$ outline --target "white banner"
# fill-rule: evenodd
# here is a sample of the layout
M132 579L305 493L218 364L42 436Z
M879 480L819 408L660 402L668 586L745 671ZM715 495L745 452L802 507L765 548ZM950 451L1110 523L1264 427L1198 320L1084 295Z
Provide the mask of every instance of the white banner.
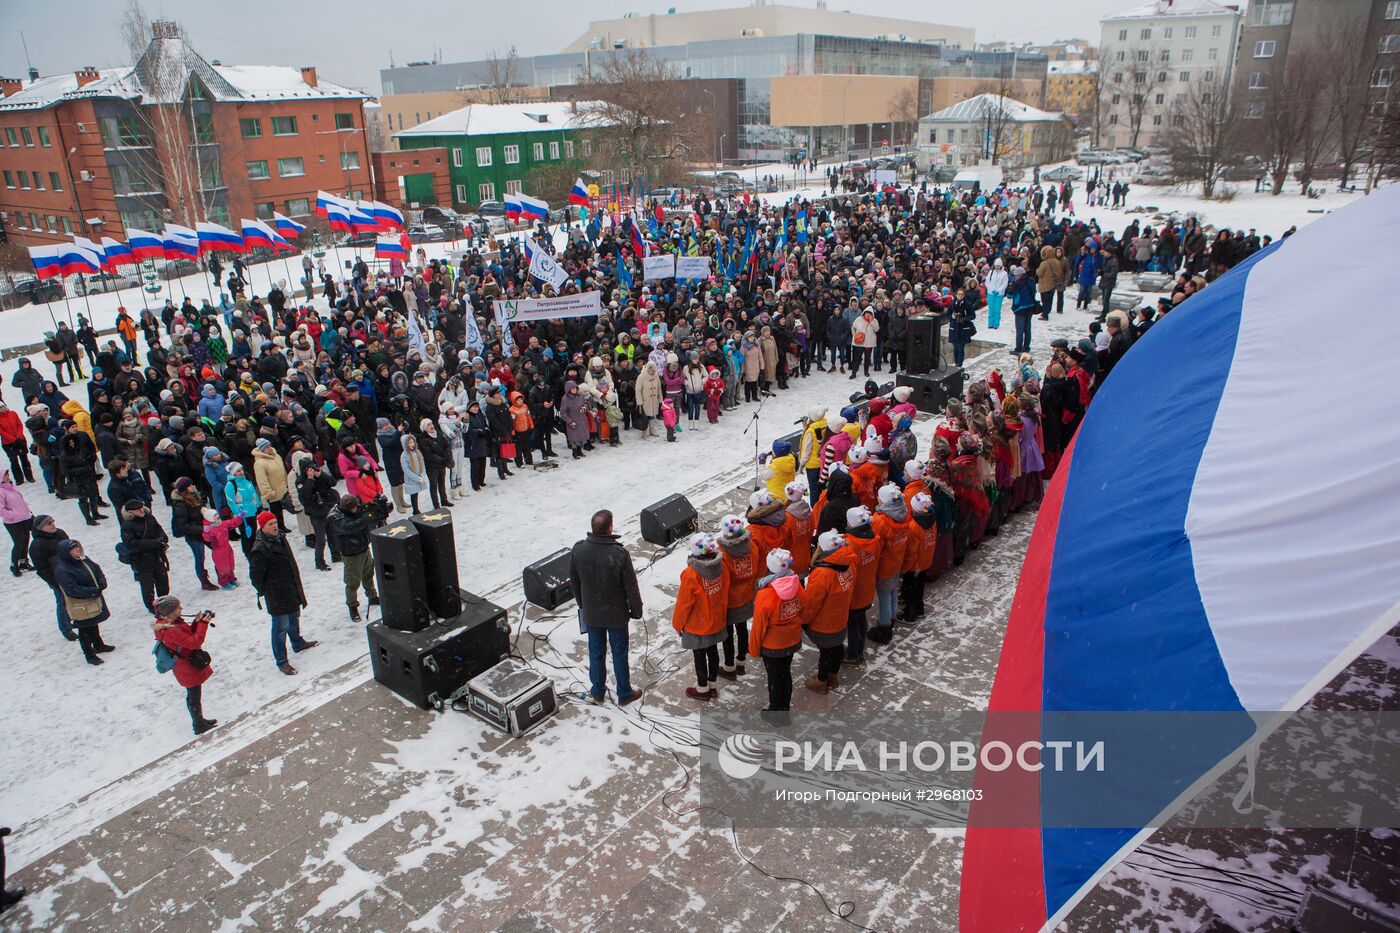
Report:
M671 254L661 254L644 257L644 281L651 281L675 277L675 257Z
M896 180L897 176L895 170L877 169L871 172L872 179L873 183L883 185L883 184L894 185L898 184Z
M557 292L568 279L568 275L550 255L542 248L536 248L529 269L529 274L552 285Z
M494 300L493 306L497 323L503 330L516 321L531 322L562 318L598 315L601 311L601 291L594 290L577 294L535 299L511 300Z
M682 256L677 259L675 276L679 279L708 279L711 275L711 257L705 256Z

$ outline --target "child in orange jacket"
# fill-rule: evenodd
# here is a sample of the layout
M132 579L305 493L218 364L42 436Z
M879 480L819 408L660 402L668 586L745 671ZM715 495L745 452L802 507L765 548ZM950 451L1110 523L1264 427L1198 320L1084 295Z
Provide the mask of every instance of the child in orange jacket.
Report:
M788 517L785 527L789 536L785 547L792 555L794 572L800 575L806 575L811 562L813 533L815 527L812 509L809 503L807 485L801 480L795 480L786 485L785 490L787 501L786 510Z
M512 417L512 433L516 450L515 463L518 468L527 465L534 465L530 442L534 421L524 397L519 391L512 391L510 395L509 413Z
M926 491L915 494L910 500L910 518L908 524L908 540L901 581L900 600L902 604L901 619L906 624L912 625L925 614L924 599L926 580L926 572L931 565L937 550L938 530L933 509L933 499Z
M760 581L754 604L754 617L749 646L750 654L762 657L768 680L768 704L763 713L787 713L790 709L792 689L791 660L800 646L802 635L802 582L792 569L792 555L784 549L778 548L767 553L766 564L769 574Z
M805 688L823 694L838 685L838 674L844 654L851 601L855 585L856 572L853 567L857 555L840 532L831 529L818 536L814 561L807 579L803 595L803 625L809 638L819 651L817 676L805 680Z
M876 597L878 601L877 623L869 632L869 640L885 645L892 639L899 580L902 572L908 539L908 510L899 487L888 483L878 490L878 508L872 523L875 533L881 544L880 555L876 571Z
M686 569L682 571L679 590L673 612L673 626L680 635L682 646L693 651L697 680L696 686L687 688L685 693L693 699L707 701L718 696L718 645L724 638L728 581L718 544L712 534L698 533L691 538Z
M877 504L876 494L879 484L879 468L870 461L869 454L865 446L859 445L852 448L849 457L851 465L850 472L854 493L862 505L873 511Z
M786 503L775 497L766 489L760 489L751 495L746 515L751 536L756 548L756 558L760 567L765 565L767 551L785 546L788 540Z
M717 540L728 579L728 592L726 614L726 633L723 643L723 659L719 669L719 676L731 680L744 674L749 640L749 624L752 619L756 580L760 577L761 565L749 532L743 519L736 515L726 515L720 520Z
M856 554L856 579L848 615L846 663L858 665L864 662L865 644L868 627L867 611L875 599L876 571L880 554L881 540L874 534L871 511L862 504L847 510L846 542Z

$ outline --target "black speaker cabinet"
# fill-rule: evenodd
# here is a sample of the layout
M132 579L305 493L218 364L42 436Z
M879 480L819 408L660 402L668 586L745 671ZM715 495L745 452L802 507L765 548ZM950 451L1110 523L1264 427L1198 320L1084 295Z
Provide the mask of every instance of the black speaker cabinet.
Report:
M445 507L423 514L413 515L409 519L417 530L420 540L427 605L433 616L439 618L453 618L461 612L461 603L459 595L459 578L451 513Z
M900 374L897 379L898 385L911 387L912 391L909 401L921 412L936 414L942 412L949 398L960 397L963 391L964 376L961 368L956 367L951 369L933 372L923 375L904 373Z
M573 599L571 575L571 549L564 548L525 567L522 573L522 581L526 600L536 606L551 611Z
M366 628L374 677L377 682L423 709L440 708L470 680L506 659L509 651L510 630L505 609L464 591L458 591L463 610L454 618L411 632L392 628L381 622L370 623Z
M946 319L942 314L918 314L909 319L907 329L906 359L905 370L911 374L922 375L939 369L941 365L940 357L941 331Z
M383 623L390 628L410 632L418 631L426 627L430 621L421 538L413 521L400 520L374 530L370 538L381 605Z
M667 546L696 530L698 517L695 509L684 495L676 493L643 509L640 516L641 535L646 542L662 546Z

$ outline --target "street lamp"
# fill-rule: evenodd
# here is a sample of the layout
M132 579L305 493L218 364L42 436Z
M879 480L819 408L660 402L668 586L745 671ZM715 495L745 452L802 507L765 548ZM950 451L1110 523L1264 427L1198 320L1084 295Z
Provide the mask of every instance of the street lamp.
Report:
M850 162L849 129L849 125L847 122L847 93L854 78L850 77L843 87L843 142L844 154L843 161Z
M319 131L316 135L338 135L340 139L340 155L341 167L345 174L346 188L345 193L346 197L351 197L351 182L350 169L346 163L346 141L348 136L367 131L362 127L345 127L326 131ZM375 185L372 158L367 168L369 173L371 201L373 200ZM369 159L368 145L366 145L366 155Z
M715 131L717 132L719 128L717 102L714 94L709 88L701 88L702 92L708 95L711 101L711 113ZM722 141L720 147L716 149L715 156L716 167L718 168L722 163L722 144L723 134L718 138Z

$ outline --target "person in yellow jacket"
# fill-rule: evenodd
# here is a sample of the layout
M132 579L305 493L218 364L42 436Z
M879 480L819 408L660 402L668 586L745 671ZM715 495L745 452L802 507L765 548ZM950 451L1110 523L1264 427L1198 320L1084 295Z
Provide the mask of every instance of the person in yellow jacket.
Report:
M786 501L785 488L796 476L797 462L789 442L783 439L775 439L772 444L772 453L766 464L768 471L766 482L766 488L775 499Z
M809 499L809 504L814 506L821 489L822 445L830 434L825 409L818 406L809 410L796 458L798 465L806 473Z
M88 435L96 447L97 443L90 415L78 401L70 399L62 404L60 408L62 416L73 422L79 430Z
M268 438L259 438L253 452L254 477L258 491L266 505L278 518L279 522L285 521L283 516L284 502L289 493L288 473L280 455Z

